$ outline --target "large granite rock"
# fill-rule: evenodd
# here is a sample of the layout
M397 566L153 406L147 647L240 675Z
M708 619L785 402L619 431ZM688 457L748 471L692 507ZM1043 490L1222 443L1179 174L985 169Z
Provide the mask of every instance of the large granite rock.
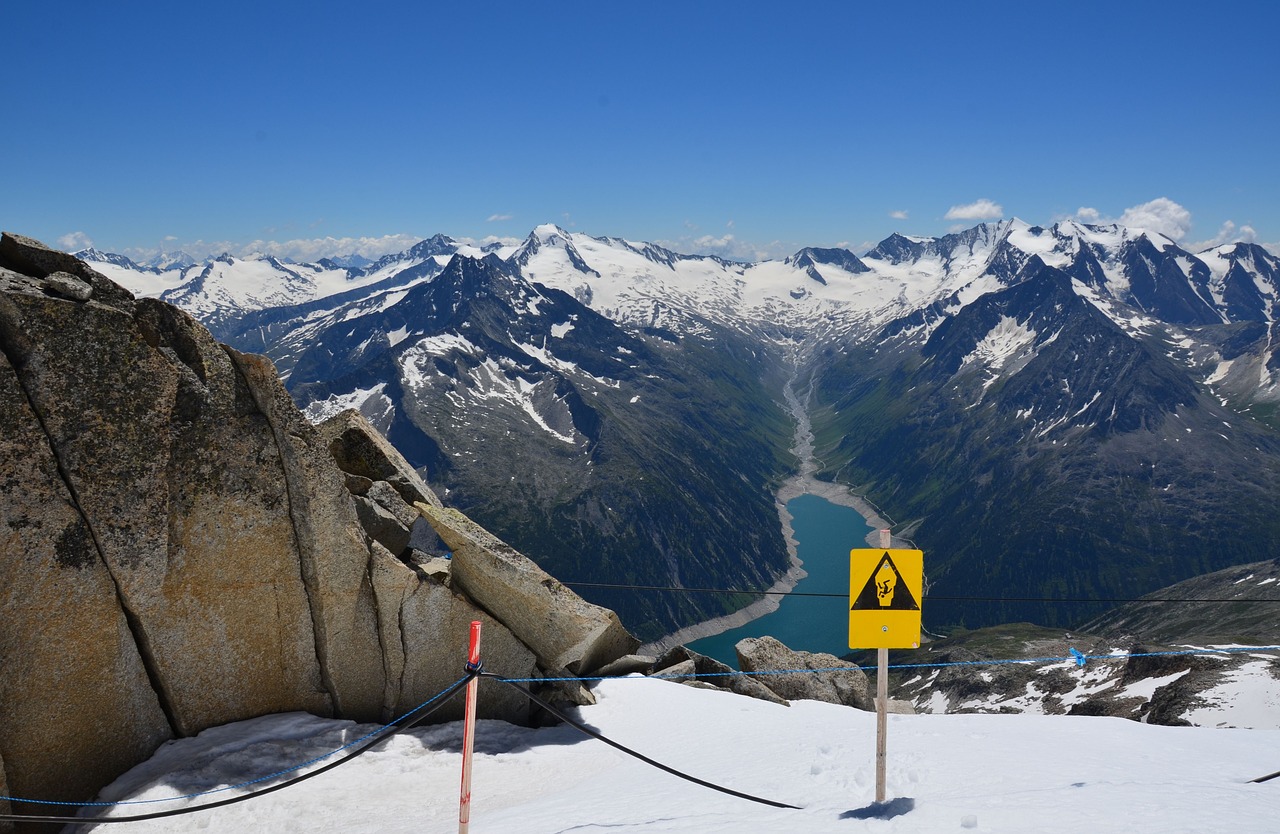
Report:
M385 720L400 716L457 681L465 673L471 621L482 622L481 654L485 669L507 677L526 678L537 676L535 655L506 628L462 596L452 593L441 579L428 575L423 577L392 556L384 547L374 544L373 582L378 601L387 686ZM481 681L478 709L483 714L520 722L528 719L530 708L528 700L509 687L490 681ZM454 720L462 717L462 700L455 699L434 716L435 720Z
M46 279L45 289L60 295L82 301L94 296L102 304L126 304L135 298L128 290L116 284L71 254L49 248L41 242L25 236L4 232L0 236L0 265L20 274Z
M416 509L406 504L394 487L386 481L370 481L367 487L362 483L352 481L358 476L348 475L346 479L347 487L352 493L358 517L367 534L393 554L400 555L409 547L415 523L421 521L421 517Z
M7 783L4 763L2 755L0 757L0 797L11 795ZM0 821L0 834L8 834L14 830L14 826L11 822L5 821ZM11 813L11 806L8 800L0 798L0 814L7 814Z
M772 637L766 636L758 638L748 638L738 642L735 647L740 669L749 673L769 672L779 670L825 670L817 673L801 672L790 674L757 674L752 676L777 695L788 700L808 699L849 706L866 710L874 709L874 696L868 693L868 678L858 666L829 654L794 651Z
M267 358L226 349L243 375L258 406L272 428L281 455L289 500L289 508L316 635L316 647L328 689L340 714L364 721L376 719L380 713L384 685L377 621L369 566L370 550L342 476L322 446L317 432L296 408Z
M576 675L585 675L637 649L640 642L627 632L614 612L586 602L525 557L456 510L443 509L419 502L417 506L452 552L452 583L514 632L535 652L543 668L551 671L564 670Z
M420 502L439 508L443 506L439 499L408 462L368 421L359 411L348 408L318 425L320 436L337 464L346 473L367 478L372 482L385 481L394 487L406 504L411 505Z
M180 311L151 300L109 306L95 301L76 303L46 295L17 291L7 293L0 329L24 336L7 350L101 558L111 576L157 694L176 732L186 735L225 721L291 709L329 710L316 661L307 598L292 561L281 557L295 549L275 442L238 373L206 331Z
M144 759L173 733L150 682L134 636L122 610L113 578L99 554L92 535L63 480L48 441L4 352L0 352L0 533L0 693L0 759L8 760L8 787L0 794L68 800L85 797L122 771ZM0 294L0 319L6 314L7 298ZM73 770L65 766L68 759L83 763Z

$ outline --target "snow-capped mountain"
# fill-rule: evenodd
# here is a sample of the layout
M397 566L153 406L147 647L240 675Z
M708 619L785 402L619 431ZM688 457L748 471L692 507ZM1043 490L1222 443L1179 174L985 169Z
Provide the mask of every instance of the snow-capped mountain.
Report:
M146 262L145 265L160 272L185 269L196 264L196 259L184 251L180 251L168 253L163 252Z
M709 323L779 342L878 339L881 326L917 314L918 339L927 338L929 327L984 294L1012 284L1032 256L1071 275L1075 291L1133 334L1172 333L1195 368L1234 397L1280 399L1280 364L1266 344L1278 318L1280 259L1255 244L1233 244L1194 255L1163 235L1117 226L1092 226L1068 220L1044 228L1013 219L935 238L889 237L860 258L849 250L806 248L781 261L734 263L716 257L682 255L655 245L570 232L552 224L537 227L519 247L487 247L515 265L526 279L562 290L625 326L666 328L680 333L698 333ZM159 294L217 327L253 311L309 302L363 287L390 288L398 275L405 285L439 271L454 253L483 257L483 251L438 234L405 251L357 268L330 259L318 264L284 264L270 257L243 259L224 255L200 268L154 270L92 249L81 254L118 282L142 294ZM1224 347L1215 336L1187 329L1250 323ZM1257 352L1238 352L1243 338L1256 334Z
M1081 595L1126 596L1239 561L1275 557L1280 530L1271 510L1280 458L1276 428L1280 259L1258 246L1239 243L1192 255L1167 237L1136 229L1064 221L1044 228L1013 219L935 238L892 235L865 254L810 246L783 260L748 263L676 253L657 245L539 226L519 245L480 250L440 235L360 269L225 257L191 270L164 296L206 320L221 340L272 356L298 402L318 415L341 406L358 407L382 426L431 480L496 532L570 580L623 572L644 583L765 584L781 564L777 540L737 543L737 564L719 543L728 519L771 516L770 484L790 466L781 388L789 378L812 392L808 404L825 477L856 483L935 555L933 578L954 592L1016 587L1029 599L1066 586ZM1021 616L1057 621L1081 611L1030 606L948 613L973 625ZM625 553L625 562L555 567L570 539L583 552ZM637 615L670 625L709 614L663 601ZM1238 546L1214 547L1229 525ZM108 273L128 286L125 266ZM624 611L630 602L598 599Z

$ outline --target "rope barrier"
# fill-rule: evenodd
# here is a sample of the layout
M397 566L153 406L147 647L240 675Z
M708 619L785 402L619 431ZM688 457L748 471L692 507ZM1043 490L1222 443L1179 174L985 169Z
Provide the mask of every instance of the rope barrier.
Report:
M588 727L552 705L515 681L489 673L482 673L482 677L492 678L509 686L522 693L534 703L590 737L609 745L651 766L682 779L703 787L753 802L777 808L800 810L800 806L796 806L756 796L738 791L698 778L652 759L611 739Z
M223 807L263 796L312 778L349 762L384 740L411 728L445 705L471 680L479 674L477 670L466 675L436 695L390 722L339 748L286 769L237 784L202 792L162 798L113 802L69 802L2 796L0 798L14 803L82 807L108 807L149 804L198 798L254 785L294 772L367 741L347 755L322 767L281 783L253 792L198 806L129 816L93 818L75 816L0 814L0 821L27 822L50 822L92 824L134 822L182 815ZM434 703L426 712L418 713Z
M188 814L227 806L266 795L329 771L354 759L384 740L411 728L441 708L476 677L490 678L516 689L537 705L581 732L660 770L706 788L771 807L799 810L796 806L743 793L693 776L661 763L606 737L578 721L521 685L525 683L584 682L607 680L677 680L693 678L833 673L861 667L838 667L671 674L628 677L588 676L538 678L509 678L483 671L482 664L468 663L463 677L436 695L390 722L339 748L291 767L233 785L201 792L153 799L110 802L73 802L32 799L0 795L0 799L14 803L78 807L113 807L195 799L227 791L241 789L293 773L348 749L357 748L338 760L289 780L253 792L198 806L127 816L100 818L52 815L0 814L0 821L96 824L136 822ZM1069 656L893 664L888 669L919 669L991 665L1072 662L1083 668L1089 660L1127 660L1134 657L1212 655L1280 650L1280 645L1244 646L1151 652L1123 652L1090 656L1071 647ZM1250 781L1259 784L1280 777L1279 771Z
M1280 645L1250 647L1226 647L1214 649L1199 649L1152 652L1128 652L1099 655L1090 655L1071 650L1072 654L1066 656L977 660L928 663L909 663L889 664L888 669L938 668L966 666L1049 663L1070 661L1081 667L1089 660L1126 660L1133 657L1230 654L1269 651L1280 651ZM760 676L844 672L862 666L852 666L743 671L712 672L700 673L656 674L621 678L616 676L523 678L501 678L504 682L513 683L561 682L590 682L606 680L642 680L651 679L680 680L688 678L702 678L744 676Z
M956 596L950 595L926 594L923 599L929 601L1069 603L1076 604L1094 603L1101 604L1138 603L1280 603L1280 598L1194 598L1144 597L1139 598L1037 597ZM850 598L847 592L835 593L692 587L581 582L561 582L568 587L578 587L623 590L702 593L743 594L766 596L833 598Z

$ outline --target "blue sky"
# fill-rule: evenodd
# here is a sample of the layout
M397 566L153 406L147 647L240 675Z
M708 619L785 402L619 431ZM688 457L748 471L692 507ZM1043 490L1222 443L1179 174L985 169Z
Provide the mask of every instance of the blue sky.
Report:
M895 231L929 236L1003 216L1044 224L1079 213L1100 221L1139 218L1190 245L1228 237L1280 243L1280 4L1272 3L750 3L291 3L57 2L9 4L5 11L5 127L0 132L0 227L73 248L88 242L112 251L270 249L297 256L391 249L440 231L458 237L522 237L538 223L743 257L786 254L804 245L865 247Z

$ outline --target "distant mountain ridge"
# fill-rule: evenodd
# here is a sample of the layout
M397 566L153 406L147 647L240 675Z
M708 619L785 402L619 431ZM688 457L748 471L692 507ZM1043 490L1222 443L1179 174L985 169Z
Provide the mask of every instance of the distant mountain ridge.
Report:
M864 491L934 555L930 575L938 589L991 595L1008 588L1029 599L1054 595L1128 596L1238 561L1274 558L1280 531L1271 518L1278 450L1280 259L1256 244L1231 244L1192 254L1164 236L1131 228L1062 222L1043 228L1014 219L929 239L894 234L860 257L847 250L806 247L785 260L745 263L672 252L660 246L539 226L521 243L485 252L440 235L359 269L224 258L163 292L231 344L271 355L298 403L318 416L344 405L358 407L387 432L441 492L457 491L462 508L568 580L625 576L639 584L762 587L786 565L782 542L771 534L744 547L731 527L772 523L772 491L792 466L781 388L807 389L822 477L845 481ZM722 597L636 600L606 593L592 598L616 608L644 636L743 604ZM1015 616L1064 623L1097 611L1030 603L982 610L934 607L944 621L980 625ZM1235 552L1207 546L1226 524L1243 535ZM594 562L562 543L622 555ZM102 271L132 287L126 268L103 262Z

